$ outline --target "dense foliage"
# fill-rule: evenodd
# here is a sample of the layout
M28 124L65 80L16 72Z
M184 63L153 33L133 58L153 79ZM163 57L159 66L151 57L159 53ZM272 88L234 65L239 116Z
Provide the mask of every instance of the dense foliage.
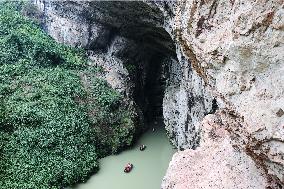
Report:
M90 66L82 51L56 43L53 39L43 32L37 24L21 15L11 4L0 4L0 184L1 188L26 188L47 188L59 188L83 181L98 168L97 159L108 154L116 152L126 145L130 145L134 131L132 119L127 107L121 106L122 96L109 87L106 82L95 77L97 69Z

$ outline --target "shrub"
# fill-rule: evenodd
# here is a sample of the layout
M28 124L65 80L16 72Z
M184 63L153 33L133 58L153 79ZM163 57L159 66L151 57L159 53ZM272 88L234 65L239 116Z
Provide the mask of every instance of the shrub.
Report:
M130 145L133 139L134 129L131 115L127 108L121 105L122 98L120 94L110 88L107 83L95 77L96 69L89 67L83 51L59 44L41 30L39 26L29 19L18 13L19 7L17 3L0 3L0 117L0 187L5 188L40 188L44 189L64 187L85 180L98 169L97 158L120 151L125 145ZM90 86L84 86L80 76L83 72L90 75L91 81Z

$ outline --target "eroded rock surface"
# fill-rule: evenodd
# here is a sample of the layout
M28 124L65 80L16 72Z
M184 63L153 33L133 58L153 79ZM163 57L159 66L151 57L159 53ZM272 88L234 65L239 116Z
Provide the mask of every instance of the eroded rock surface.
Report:
M179 2L172 4L170 9L164 7L165 12L171 12L168 23L171 27L172 33L183 53L191 63L192 67L207 85L209 89L218 102L219 108L234 116L222 116L223 121L230 122L226 128L232 140L239 148L247 153L242 155L242 159L250 158L263 169L258 171L264 171L267 178L283 184L284 180L284 140L283 135L284 125L284 118L281 113L284 105L284 79L283 75L284 63L284 18L283 1L244 1L240 0L230 1L215 0L209 1L192 1ZM164 186L170 188L172 181L179 181L175 179L165 179ZM235 155L232 150L231 154L224 154L224 158ZM192 164L197 164L201 161L196 159ZM281 188L281 184L273 186ZM175 162L177 157L175 156L172 161ZM172 175L170 167L168 174ZM201 125L201 130L205 129Z
M190 149L183 151L177 152L174 156L169 166L168 173L163 182L162 188L169 189L189 189L204 188L202 189L238 188L249 189L264 188L269 185L264 174L259 171L259 168L247 154L231 142L230 135L223 125L221 120L216 116L210 115L205 117L202 123L202 131L203 129L201 146L194 150Z

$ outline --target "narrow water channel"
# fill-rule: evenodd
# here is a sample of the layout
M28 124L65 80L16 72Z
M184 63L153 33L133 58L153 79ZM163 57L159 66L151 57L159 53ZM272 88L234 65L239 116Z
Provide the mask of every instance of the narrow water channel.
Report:
M158 123L155 127L155 133L150 129L148 132L144 133L135 146L131 149L127 150L123 152L118 155L109 156L100 160L100 171L89 179L86 183L75 186L74 189L160 189L162 179L166 172L167 168L172 156L175 151L170 144L163 127L162 123ZM130 162L135 166L130 173L123 173L124 166L129 162ZM144 151L140 151L139 147L142 143L148 147Z

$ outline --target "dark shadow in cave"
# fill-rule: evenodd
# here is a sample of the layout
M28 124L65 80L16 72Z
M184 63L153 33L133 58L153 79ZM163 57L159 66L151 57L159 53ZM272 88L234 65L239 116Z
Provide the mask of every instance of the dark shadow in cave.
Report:
M169 77L169 60L173 59L177 59L176 54L168 51L157 51L156 45L154 49L148 47L151 45L143 43L145 44L138 44L139 49L136 49L135 54L136 59L135 64L137 68L135 74L134 72L132 80L135 83L133 96L135 101L137 105L138 110L142 115L139 116L143 118L144 127L151 127L150 125L157 120L160 120L157 122L163 122L163 100ZM167 33L168 37L167 40L170 40L173 44L173 42ZM164 124L158 124L162 126ZM162 47L159 49L163 49Z
M172 47L174 47L174 43L168 33L164 29L163 32L159 29L159 34L153 34L154 30L152 30L138 39L127 39L127 43L124 44L122 49L114 55L122 60L125 67L128 70L131 81L133 85L133 91L132 96L137 106L137 111L141 120L141 124L145 126L149 123L154 121L155 119L163 117L163 100L169 74L169 61L172 59L177 59L173 49L168 49L160 44L172 44ZM150 34L153 37L158 37L154 40L148 40Z
M146 122L150 122L158 118L163 116L163 111L162 109L164 93L166 85L165 70L163 69L166 65L162 64L165 57L163 54L159 53L154 53L150 59L148 63L145 75L145 79L144 86L138 86L136 85L134 96L136 102L137 102L138 106L140 106L144 113L144 117Z
M174 42L166 31L162 28L152 29L154 28L149 29L150 25L145 25L143 29L140 33L136 33L137 36L127 36L127 42L123 44L123 48L114 55L122 60L125 67L129 73L130 79L133 84L132 96L137 106L136 108L141 120L140 123L147 127L148 123L152 123L155 119L163 117L163 100L169 74L169 61L172 59L177 59ZM131 30L131 27L127 28Z

